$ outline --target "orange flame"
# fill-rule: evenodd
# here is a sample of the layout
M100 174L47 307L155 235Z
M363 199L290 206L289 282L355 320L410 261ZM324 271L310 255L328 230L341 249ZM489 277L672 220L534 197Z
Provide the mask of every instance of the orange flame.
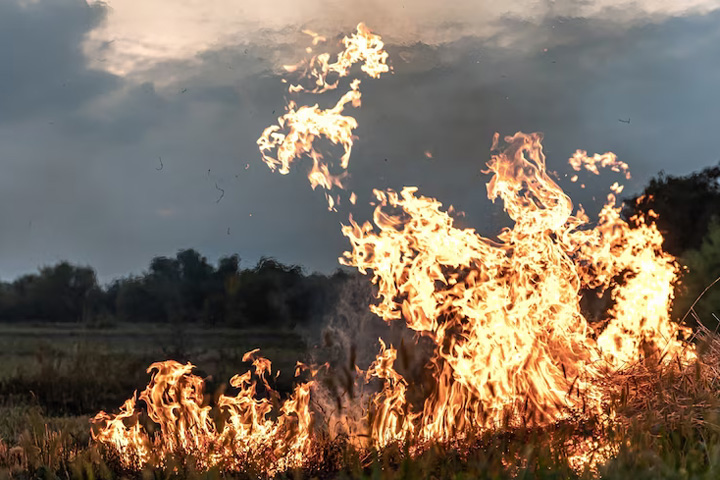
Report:
M373 78L378 78L383 73L389 72L390 68L387 64L388 54L384 49L384 44L380 36L373 34L363 23L359 23L355 34L343 38L344 50L338 54L335 62L330 63L330 53L324 53L313 57L308 61L302 62L298 65L284 66L288 72L301 72L301 76L314 82L315 86L309 90L299 84L291 84L288 89L290 93L306 92L313 93L321 93L338 88L340 78L346 77L354 64L362 62L361 70ZM312 46L325 41L325 38L312 31L307 30L303 32L313 37ZM334 77L334 81L328 79Z
M357 108L361 105L360 80L356 79L350 83L350 88L331 109L321 109L318 105L297 107L296 102L290 101L286 107L287 113L278 118L278 124L266 128L257 142L264 161L273 171L277 170L283 175L288 174L292 163L306 155L312 159L313 165L308 177L313 189L319 186L325 190L329 208L334 211L336 202L328 191L335 187L343 188L342 182L346 175L353 141L352 131L358 126L355 118L342 114L347 103ZM308 90L299 85L289 85L290 93L306 92L311 93L320 93L337 88L340 78L348 76L354 64L362 62L361 70L375 79L390 70L386 62L388 56L380 37L373 33L361 22L357 27L357 33L343 39L345 48L334 63L329 63L330 55L326 53L314 57L305 65L303 77L313 79L316 85L314 89ZM313 144L320 138L325 138L335 145L340 144L344 150L339 167L343 171L339 174L331 173L329 164ZM313 37L314 46L325 39L314 32L305 31ZM301 66L285 66L288 71L298 71ZM334 82L328 83L329 74L337 77Z
M249 463L269 475L303 464L320 435L346 432L355 445L382 447L394 442L449 441L462 438L470 429L549 424L573 414L613 417L603 379L633 363L689 362L695 358L694 347L687 342L691 330L671 322L668 314L679 269L674 258L662 250L662 236L652 222L633 217L633 229L622 217L611 192L595 226L581 207L575 212L572 201L547 173L541 134L517 133L501 140L496 133L487 169L491 177L487 187L488 198L501 201L513 224L491 240L468 228L458 228L438 200L418 195L418 187L405 187L399 192L373 190L377 201L372 222L358 223L352 219L342 230L352 247L339 261L369 275L377 287L377 302L369 308L386 321L403 320L409 328L432 340L435 349L427 366L436 382L419 404L407 400L413 387L394 367L397 351L380 339L380 352L365 374L356 366L357 382L380 384L371 394L343 398L346 414L314 414L314 406L323 394L314 380L298 384L293 394L282 403L267 381L271 362L249 351L252 370L230 379L238 394L218 397L216 414L203 396L204 382L191 373L193 366L169 361L151 365L152 381L139 398L159 432L151 433L143 426L134 396L114 416L101 411L95 418L94 440L115 449L127 466L135 468L180 453L200 458L201 464L241 470ZM309 177L312 187L341 187L350 156L355 119L341 114L346 104L360 105L359 79L352 81L350 90L329 110L291 104L277 126L268 127L257 143L269 168L286 174L297 157L307 155L314 160ZM345 39L345 50L333 65L322 59L313 61L325 67L307 72L321 92L335 86L325 80L330 70L344 77L352 64L364 60L363 69L373 77L387 70L382 42L361 24L356 35ZM611 153L591 156L579 149L569 160L572 168L598 173L605 166L630 178L628 167ZM342 175L334 175L312 144L321 136L343 146ZM599 320L590 320L581 307L582 295L599 294L610 302ZM588 461L587 449L610 455L613 449L597 442L577 447L576 466ZM623 188L616 183L610 189L619 195ZM330 209L336 201L328 194ZM314 378L319 369L308 368Z
M625 162L619 161L614 153L610 152L603 154L596 154L591 157L587 157L587 152L583 150L577 150L570 160L570 164L575 171L579 171L583 168L599 176L598 166L603 168L610 167L612 171L621 172L625 175L626 179L630 179L631 177L628 166Z
M128 399L117 416L101 412L93 418L93 440L114 447L126 468L137 468L149 463L163 465L171 455L191 455L201 467L221 466L227 469L241 470L249 463L270 475L301 464L310 444L309 439L313 417L309 401L312 382L298 385L291 397L284 401L278 412L273 405L273 397L278 397L265 378L271 371L271 363L266 359L255 356L256 351L246 353L245 361L252 360L253 370L233 377L229 383L239 391L235 396L220 395L217 404L221 418L213 418L211 407L203 396L204 380L191 373L194 367L190 364L183 365L172 360L152 364L147 372L152 374L150 383L139 397L146 407L148 417L161 431L152 434L141 422L135 399ZM267 396L258 394L258 382L254 377L259 378L259 384Z
M473 424L492 428L508 422L518 424L542 424L562 418L572 411L601 410L604 395L594 381L619 367L651 356L693 358L693 350L683 342L690 332L671 322L668 313L678 269L672 257L661 250L662 237L654 226L644 225L632 230L620 217L612 195L602 212L600 225L590 229L585 215L572 216L572 202L546 173L540 134L518 134L504 139L509 144L488 163L489 172L494 174L487 186L490 200L500 198L515 227L503 231L495 241L481 236L470 229L457 229L437 200L416 195L417 187L405 187L400 193L375 191L378 202L372 222L359 225L353 221L342 230L354 247L340 261L372 275L378 287L378 303L370 308L385 320L404 319L408 327L431 337L437 346L432 362L439 380L431 396L426 399L420 421L423 438L448 441ZM607 326L596 332L581 312L582 289L610 290L615 304L608 313ZM492 149L498 150L498 136Z
M373 396L371 400L371 410L368 416L371 421L370 428L370 436L375 444L381 448L392 442L403 441L412 436L415 430L415 420L419 414L410 414L406 396L408 385L401 375L394 370L393 366L397 356L397 351L392 348L387 348L383 340L379 339L381 350L376 359L370 367L367 374L367 379L376 378L384 380L383 386L380 392Z

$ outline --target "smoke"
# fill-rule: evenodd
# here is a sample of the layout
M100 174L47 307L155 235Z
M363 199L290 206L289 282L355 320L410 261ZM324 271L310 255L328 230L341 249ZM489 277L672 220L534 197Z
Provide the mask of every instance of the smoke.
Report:
M381 384L377 380L366 382L365 374L380 351L380 337L388 345L396 347L398 351L397 371L402 374L410 386L408 399L417 409L421 409L426 395L425 391L433 381L432 373L427 367L433 352L433 341L408 328L403 320L386 322L370 311L369 306L376 301L377 288L372 284L369 277L354 273L336 276L335 292L333 303L318 322L303 331L306 341L310 346L308 363L312 365L325 365L313 389L313 403L316 413L327 427L331 437L366 438L367 413L365 409L370 399L379 391Z

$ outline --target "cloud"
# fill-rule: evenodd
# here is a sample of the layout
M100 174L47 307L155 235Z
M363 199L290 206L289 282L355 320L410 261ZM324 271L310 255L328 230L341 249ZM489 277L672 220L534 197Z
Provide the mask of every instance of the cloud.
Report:
M343 0L281 0L248 4L231 0L200 1L196 0L124 0L110 4L112 13L104 24L89 35L85 48L94 58L102 51L103 65L96 64L118 75L144 77L144 73L153 68L156 63L171 60L193 60L202 52L220 49L224 46L246 44L264 45L293 44L297 42L302 28L311 28L331 37L348 33L361 21L382 34L387 41L397 44L425 43L432 45L453 42L465 37L475 37L507 46L517 43L524 38L523 32L508 26L507 19L537 26L555 19L573 19L582 18L613 22L626 28L634 25L660 22L672 17L704 14L716 8L715 0L686 0L681 2L670 0L603 0L578 2L573 0L522 0L510 2L499 2L495 0L456 0L452 2L438 2L434 0L373 0L358 2ZM279 56L276 65L281 65L284 58Z
M85 35L100 25L105 16L105 9L99 5L89 6L82 0L44 0L32 2L18 3L12 1L0 2L0 63L2 70L0 77L0 123L17 120L41 113L48 115L49 121L53 121L53 115L74 110L90 100L113 89L117 83L114 76L107 73L88 69L86 59L81 47Z

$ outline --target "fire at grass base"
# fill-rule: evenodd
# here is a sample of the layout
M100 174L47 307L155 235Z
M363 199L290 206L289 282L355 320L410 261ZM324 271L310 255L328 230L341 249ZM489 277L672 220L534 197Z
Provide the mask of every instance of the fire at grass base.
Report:
M395 347L379 339L379 353L364 371L351 360L337 383L338 369L318 363L297 366L298 382L292 394L283 400L272 387L272 364L253 351L246 355L253 369L230 379L231 391L210 399L192 365L168 361L151 365L151 382L141 394L128 400L117 414L99 413L94 420L93 439L110 450L125 469L163 468L179 457L192 460L194 468L251 472L264 476L331 463L332 446L341 441L357 452L386 451L393 446L409 458L421 457L433 445L453 446L457 452L469 451L493 436L552 431L563 424L567 435L549 437L556 451L559 437L568 463L574 471L594 470L623 447L607 431L619 425L617 399L638 401L637 379L656 371L685 371L697 358L690 330L671 321L669 313L680 266L662 248L663 237L648 217L623 220L613 192L594 223L547 174L540 134L517 133L502 140L496 134L488 167L488 198L501 201L513 225L490 240L471 229L455 227L451 212L437 200L419 195L416 187L375 192L374 220L360 225L353 220L341 230L353 247L339 261L369 276L377 289L377 301L368 308L386 322L402 322L430 347L420 369L412 368ZM258 142L265 164L285 175L300 156L314 161L308 178L313 188L343 189L357 121L341 113L347 106L360 107L360 80L356 78L335 106L327 110L290 101L278 125L266 128ZM373 79L389 71L382 41L361 24L356 34L343 40L345 49L332 64L328 53L312 57L303 70L316 88L291 85L288 92L323 93L334 90L356 62ZM629 179L628 166L610 153L591 156L579 149L569 160L573 170L597 173L605 166ZM339 175L330 173L330 164L315 145L321 138L343 146ZM584 296L597 295L610 300L599 319L591 321L580 308ZM326 193L330 210L335 210L341 198ZM327 75L336 74L338 81L328 82ZM510 469L513 456L503 460ZM415 348L405 342L401 351ZM611 191L622 191L616 181Z
M580 422L570 419L540 428L511 428L482 433L472 432L461 442L430 442L413 457L405 447L392 444L377 450L357 450L342 437L330 441L326 438L318 439L302 467L278 474L277 478L372 478L395 479L440 478L591 478L599 476L606 479L717 478L720 474L720 349L720 338L708 331L698 334L698 360L680 371L677 365L668 364L663 367L641 364L609 378L607 388L612 389L611 404L616 412L614 422L604 425L589 417ZM3 433L10 423L21 425L16 435L2 434L4 441L0 441L0 478L232 478L243 479L263 477L261 471L249 463L236 472L222 471L222 465L208 469L200 466L192 453L179 453L161 459L153 453L149 463L139 471L125 468L116 452L99 444L87 445L87 416L76 422L45 417L31 409L24 417L12 418L6 411L3 418ZM572 470L570 463L574 445L583 441L589 442L600 434L616 454L597 466L597 473ZM213 404L213 391L205 399Z
M327 379L338 374L329 365L309 366L298 364L299 382L291 396L282 400L271 386L272 364L252 351L246 355L253 369L229 380L234 393L208 398L201 378L192 374L193 366L169 361L151 365L151 382L138 399L128 399L118 415L102 412L95 417L94 439L113 451L124 468L161 467L177 456L192 458L195 467L258 472L269 477L290 469L325 464L325 449L340 438L357 451L379 451L396 444L409 457L420 455L432 444L455 445L460 451L471 448L478 438L503 432L544 431L558 425L581 429L566 437L564 451L574 470L594 469L622 448L605 432L620 423L618 403L641 402L658 371L683 373L697 359L689 330L670 321L669 312L678 267L673 258L661 250L662 237L653 225L636 218L634 229L621 219L612 195L594 227L583 213L572 215L572 202L546 173L539 135L515 134L502 149L498 142L488 167L493 176L487 186L490 199L501 198L515 225L491 241L470 229L457 229L438 201L416 195L415 188L377 193L374 224L351 224L342 230L354 247L342 260L365 273L372 272L378 300L370 309L386 321L401 321L433 345L421 381L404 377L410 366L396 365L398 351L380 339L380 352L365 372L353 364L345 372L344 390L327 388ZM601 321L589 322L581 311L583 292L610 292L612 300Z

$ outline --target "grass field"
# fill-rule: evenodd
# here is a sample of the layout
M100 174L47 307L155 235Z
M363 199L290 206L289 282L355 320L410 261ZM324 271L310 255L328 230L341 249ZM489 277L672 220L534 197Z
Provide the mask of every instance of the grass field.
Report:
M136 389L141 389L147 382L146 368L153 362L171 359L184 363L189 361L201 368L204 375L223 381L248 367L241 361L244 353L255 348L261 348L262 354L273 361L275 367L285 374L278 379L280 389L290 388L295 361L303 359L305 344L297 333L277 331L214 329L161 325L141 325L127 324L101 329L89 329L79 325L7 325L0 325L0 404L6 407L21 405L38 405L49 415L90 415L101 409L116 409Z
M253 478L252 473L203 472L194 470L183 458L163 469L140 472L125 472L90 441L90 418L101 409L116 411L124 400L147 383L146 367L154 361L170 359L194 362L211 387L248 368L241 356L247 351L258 347L282 371L288 373L277 381L279 390L290 388L295 361L304 359L307 345L295 332L248 330L181 328L158 325L121 325L105 329L89 329L76 325L0 325L0 478ZM685 371L644 371L628 377L628 390L636 393L617 400L618 420L603 431L619 451L615 457L594 471L577 472L570 468L569 459L574 443L598 433L597 426L573 423L561 424L542 429L520 429L481 434L460 445L431 445L421 454L411 458L403 446L392 446L381 452L360 452L342 443L342 439L322 446L322 461L313 461L305 468L283 474L283 478L454 479L491 478L562 479L566 478L651 479L720 479L720 340L712 337L701 350L702 363Z
M121 324L110 328L94 329L75 324L0 324L0 479L9 476L23 478L47 475L56 467L52 460L62 458L73 449L87 448L89 444L90 418L100 410L115 411L136 390L141 390L148 382L147 368L152 362L171 359L197 364L211 386L215 380L225 382L234 374L248 369L241 356L256 347L284 374L278 379L278 389L290 389L295 362L303 357L306 347L302 338L295 332L227 329L207 329L181 326ZM15 458L22 451L22 460Z

